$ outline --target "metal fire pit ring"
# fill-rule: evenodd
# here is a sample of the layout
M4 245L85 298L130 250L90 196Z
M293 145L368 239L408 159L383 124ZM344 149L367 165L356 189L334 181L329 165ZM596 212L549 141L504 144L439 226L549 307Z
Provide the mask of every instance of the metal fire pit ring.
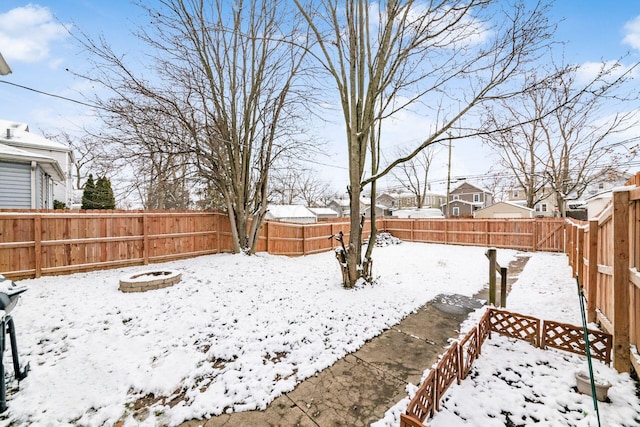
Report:
M128 293L133 292L143 292L145 291L159 289L172 286L181 281L181 272L177 270L151 270L140 272L128 276L122 277L119 282L119 287L120 291Z

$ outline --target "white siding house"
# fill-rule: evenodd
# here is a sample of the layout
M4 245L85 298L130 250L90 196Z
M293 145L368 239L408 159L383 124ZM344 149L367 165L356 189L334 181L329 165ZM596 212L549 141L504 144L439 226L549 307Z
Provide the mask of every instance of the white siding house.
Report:
M53 208L53 199L58 200L71 207L72 198L72 175L74 160L71 148L29 132L27 124L4 120L0 120L0 188L0 208Z
M64 182L65 177L57 162L50 158L5 145L0 143L0 208L43 209L53 209L54 185L55 181Z

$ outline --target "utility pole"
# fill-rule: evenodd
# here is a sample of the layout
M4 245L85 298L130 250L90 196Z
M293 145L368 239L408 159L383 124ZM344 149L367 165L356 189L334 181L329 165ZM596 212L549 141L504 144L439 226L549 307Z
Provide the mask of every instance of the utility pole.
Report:
M450 199L450 193L451 171L451 159L452 141L451 134L449 131L448 157L448 172L447 179L446 202L446 217L449 218L450 216L450 203L449 205Z

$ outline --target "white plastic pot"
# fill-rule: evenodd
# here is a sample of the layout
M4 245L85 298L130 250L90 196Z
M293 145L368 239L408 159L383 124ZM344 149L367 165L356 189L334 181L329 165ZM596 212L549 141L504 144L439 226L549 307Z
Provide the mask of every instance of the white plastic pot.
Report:
M575 373L576 380L578 392L591 396L592 392L590 378L588 372L580 371ZM594 382L597 400L601 401L605 401L607 399L608 389L612 386L609 382L602 380L597 379L599 378L594 378Z

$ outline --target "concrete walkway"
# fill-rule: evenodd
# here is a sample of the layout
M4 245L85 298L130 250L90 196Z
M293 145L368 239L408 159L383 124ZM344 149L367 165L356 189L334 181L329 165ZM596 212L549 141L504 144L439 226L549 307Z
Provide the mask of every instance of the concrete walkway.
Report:
M263 411L252 411L226 414L206 420L194 420L183 423L182 427L280 426L285 427L300 426L304 427L367 426L383 417L386 411L407 395L406 388L407 383L418 385L424 370L432 366L448 344L449 339L458 337L460 325L471 311L482 306L481 300L455 295L440 295L394 326L368 342L356 352L349 354L328 368L302 382L292 391L276 399ZM519 258L520 265L510 265L509 275L512 283L514 274L522 269L528 258Z

